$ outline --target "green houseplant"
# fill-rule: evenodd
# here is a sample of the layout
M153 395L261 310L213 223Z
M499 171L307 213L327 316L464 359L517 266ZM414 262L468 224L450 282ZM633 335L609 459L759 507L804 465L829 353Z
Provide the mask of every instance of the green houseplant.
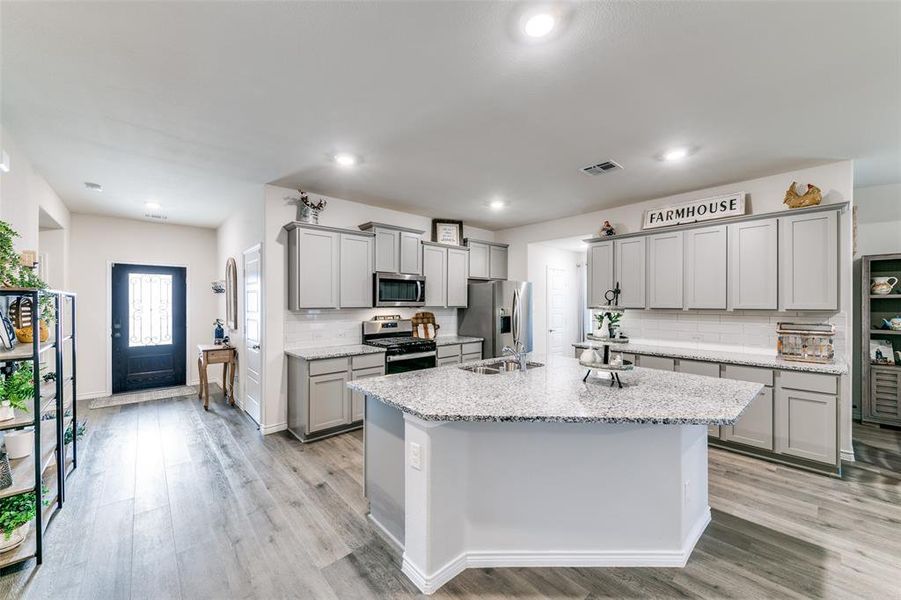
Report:
M28 401L34 398L35 391L33 377L33 365L29 362L20 363L19 368L12 373L4 376L0 380L0 421L7 420L15 417L14 409L29 411Z
M37 274L35 269L21 264L20 257L13 244L14 239L20 235L13 229L10 224L4 221L0 221L0 287L12 287L33 288L44 290L49 287ZM48 323L54 322L54 304L52 296L42 296L39 301L39 311L40 319Z
M23 542L27 535L30 523L36 517L36 495L34 491L0 499L0 531L2 535L0 539L0 552L5 552L13 549ZM49 490L42 484L42 495L46 495ZM43 501L45 507L49 502Z

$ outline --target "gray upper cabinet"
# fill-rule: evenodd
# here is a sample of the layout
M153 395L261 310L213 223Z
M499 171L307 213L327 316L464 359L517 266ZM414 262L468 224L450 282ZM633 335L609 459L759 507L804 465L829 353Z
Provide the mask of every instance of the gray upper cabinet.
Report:
M508 245L500 243L466 238L464 242L469 251L468 264L469 279L486 279L505 280L508 276Z
M442 307L446 305L447 295L447 248L424 243L422 243L422 258L423 274L426 280L425 306L430 307Z
M289 309L294 310L313 308L335 308L339 306L340 232L334 230L301 226L288 229L288 258L289 272L288 299ZM307 256L315 256L317 260L307 260Z
M838 310L838 215L837 211L812 213L779 217L779 228L780 308L787 310Z
M685 253L685 271L684 276L685 308L694 309L726 309L727 243L727 226L715 226L684 231Z
M620 240L615 240L614 245L614 283L619 282L621 292L619 300L619 306L627 308L646 308L646 237L637 237Z
M375 271L392 273L421 274L421 253L419 245L423 231L395 226L389 224L368 222L359 226L359 229L373 233L375 237Z
M489 258L489 247L485 244L470 241L469 245L470 251L469 260L470 278L477 279L490 279Z
M341 233L340 238L340 306L345 308L360 307L372 307L373 237Z
M400 249L399 272L405 274L421 274L421 251L420 247L421 237L421 233L417 233L410 231L400 231Z
M462 247L454 247L427 242L422 242L422 256L423 274L426 278L426 291L425 306L430 307L464 307L468 305L469 249Z
M753 309L774 310L778 308L778 235L777 218L735 223L728 225L728 236L729 250L728 254L729 268L728 273L729 309Z
M665 233L648 236L648 307L653 308L683 308L683 232L679 231Z
M588 277L588 306L592 308L600 307L606 304L605 293L614 288L614 245L613 241L590 243L587 253Z
M489 275L491 279L506 280L508 269L508 250L507 246L495 245L489 245Z
M292 222L284 227L288 232L288 310L298 310L320 308L355 308L372 306L373 234L303 223Z
M464 248L447 248L447 297L446 306L451 307L468 307L468 301L469 251Z

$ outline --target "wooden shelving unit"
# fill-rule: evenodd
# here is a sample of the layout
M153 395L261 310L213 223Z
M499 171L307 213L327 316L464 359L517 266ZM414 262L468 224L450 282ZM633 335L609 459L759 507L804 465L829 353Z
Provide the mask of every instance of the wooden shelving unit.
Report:
M881 328L883 320L901 316L901 283L895 285L889 294L872 294L870 290L871 277L895 277L901 280L901 254L885 254L861 257L861 266L861 421L901 427L901 364L874 364L870 357L870 342L876 339L891 345L892 359L896 363L895 352L901 351L901 331Z
M0 434L17 429L33 428L35 435L34 449L28 457L10 460L13 482L11 486L0 490L0 499L35 491L36 515L30 526L25 540L16 548L0 554L0 569L34 558L39 565L43 559L43 536L54 514L64 506L66 476L77 466L77 408L76 403L75 294L60 291L14 288L0 288L0 309L6 310L10 298L29 298L36 314L42 298L50 297L54 306L55 326L48 341L41 342L37 334L31 344L18 344L11 349L0 351L0 365L5 367L12 363L31 362L34 375L35 397L29 404L27 411L17 411L13 419L0 423ZM64 443L66 429L71 426L73 430L70 458L68 448ZM57 376L52 380L43 382L42 367Z

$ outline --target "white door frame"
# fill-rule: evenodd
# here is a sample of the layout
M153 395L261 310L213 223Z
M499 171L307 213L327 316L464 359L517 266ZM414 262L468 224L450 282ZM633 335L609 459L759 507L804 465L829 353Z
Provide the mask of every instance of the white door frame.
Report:
M134 261L122 259L124 260L107 260L106 277L106 311L105 318L106 342L105 346L106 360L106 377L104 395L108 396L112 395L112 369L111 365L112 357L111 347L112 331L111 317L112 301L111 278L113 265L117 263L144 266L172 267L185 269L185 356L186 362L185 367L186 385L195 385L200 382L192 382L189 377L191 370L191 359L193 355L188 350L190 335L190 316L191 312L189 266L186 264ZM80 400L88 396L79 396Z
M264 255L262 242L258 242L242 251L242 292L239 307L243 306L244 310L239 310L241 326L245 328L242 337L244 348L246 348L246 307L243 296L246 283L246 277L244 273L245 257L247 253L258 252L260 265L259 272L260 302L260 392L260 421L257 425L259 430L266 421L265 386L264 382L266 361L265 352L265 328L266 322L264 272ZM242 387L246 379L246 364L239 359L239 371ZM241 407L244 411L244 398L241 397Z

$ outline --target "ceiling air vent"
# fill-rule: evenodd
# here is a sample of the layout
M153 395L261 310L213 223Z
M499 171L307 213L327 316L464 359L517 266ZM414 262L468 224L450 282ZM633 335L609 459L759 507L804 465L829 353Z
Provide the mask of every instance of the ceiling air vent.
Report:
M167 220L167 216L160 214L145 213L144 217L152 219L164 221Z
M613 161L607 161L584 167L580 170L585 174L593 176L601 175L616 170L622 170L624 167Z

